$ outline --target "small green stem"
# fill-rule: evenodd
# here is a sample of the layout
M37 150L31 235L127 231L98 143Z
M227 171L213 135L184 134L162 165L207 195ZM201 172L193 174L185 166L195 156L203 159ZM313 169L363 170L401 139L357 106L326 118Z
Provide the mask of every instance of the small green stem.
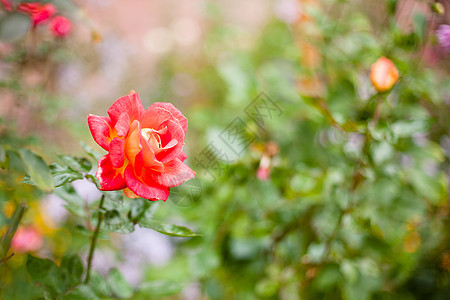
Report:
M103 218L103 212L101 211L104 201L105 196L103 195L102 195L99 206L99 212L97 225L95 230L91 241L88 259L87 264L87 269L86 276L84 282L84 283L88 283L90 278L90 274L92 263L92 261L95 249L98 236Z
M384 101L384 97L380 97L377 102L377 104L375 109L374 114L371 121L369 125L369 127L373 129L375 128L377 123L381 116L381 113L382 105Z

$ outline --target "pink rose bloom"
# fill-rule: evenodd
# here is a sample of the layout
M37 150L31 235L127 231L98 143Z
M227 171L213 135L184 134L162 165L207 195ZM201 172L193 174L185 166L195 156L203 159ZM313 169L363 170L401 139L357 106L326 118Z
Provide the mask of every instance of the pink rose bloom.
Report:
M57 13L57 10L53 4L49 3L45 4L38 2L32 2L28 3L20 3L17 8L18 11L23 12L31 16L32 24L33 28L39 24L45 22L49 19L55 14Z
M57 37L61 37L62 38L66 36L70 33L72 29L72 25L70 21L66 18L62 16L57 16L52 19L51 20L49 25L51 33L55 36Z
M11 248L15 251L19 253L30 252L35 251L41 248L43 244L43 238L39 231L38 231L32 226L22 226L24 227L19 227L14 236L11 242Z
M109 153L98 160L98 169L96 176L99 181L101 190L118 190L125 189L124 193L129 197L134 198L141 197L151 200L167 200L171 187L177 186L190 179L194 178L196 173L182 162L188 157L182 152L187 129L188 122L181 112L170 103L155 102L145 110L137 93L132 91L128 95L116 100L109 109L106 117L101 116L89 115L88 124L94 140Z

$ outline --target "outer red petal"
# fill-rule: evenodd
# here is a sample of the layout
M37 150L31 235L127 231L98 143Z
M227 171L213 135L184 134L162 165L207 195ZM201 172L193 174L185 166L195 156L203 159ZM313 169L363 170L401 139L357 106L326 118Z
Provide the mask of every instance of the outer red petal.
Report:
M105 117L93 115L88 115L88 124L92 135L94 139L101 147L107 151L109 151L110 134L111 128L111 121L109 117Z
M157 103L153 103L150 107L158 108L162 108L170 112L174 118L178 121L183 129L183 130L186 135L188 124L188 120L184 116L174 105L170 103L160 102L155 102Z
M142 104L139 96L136 92L132 91L127 95L116 100L108 110L108 114L110 117L113 125L115 125L122 113L126 112L130 118L130 122L133 122L135 120L139 120L141 116L145 111Z
M147 173L146 176L153 181L157 182L160 185L167 187L174 187L179 185L186 181L195 177L196 173L185 164L178 159L174 159L166 164L164 164L165 169L163 173L155 172Z
M98 164L98 168L97 172L95 176L99 180L100 186L100 190L106 190L104 191L113 190L118 190L122 189L126 187L126 183L124 177L122 173L122 169L118 169L114 168L110 159L109 155L106 155L99 159Z
M176 120L171 113L167 110L163 108L155 107L153 103L145 112L142 116L140 120L142 128L151 128L156 130L160 130L160 125L168 120Z
M115 137L111 142L109 146L110 146L109 154L111 162L113 167L118 168L122 167L124 163L124 139L119 137Z
M125 178L126 183L129 189L135 194L141 197L151 200L161 200L166 201L169 195L170 188L157 185L155 182L143 182L142 179L138 179L134 173L131 165L128 165L124 172Z

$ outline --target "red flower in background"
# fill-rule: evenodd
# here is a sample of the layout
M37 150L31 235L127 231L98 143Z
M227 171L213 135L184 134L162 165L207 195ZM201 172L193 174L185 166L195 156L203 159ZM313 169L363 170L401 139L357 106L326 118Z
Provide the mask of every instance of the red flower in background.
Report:
M55 14L57 13L57 10L53 4L49 3L45 4L38 2L31 2L29 3L20 3L17 8L18 11L26 13L30 15L32 22L32 26L35 27L40 23L46 22L49 19Z
M4 7L7 11L12 11L12 5L10 1L8 0L1 0L2 3Z
M41 233L37 229L32 226L25 226L23 227L19 227L14 236L11 242L11 248L15 251L21 253L26 252L35 251L41 248L43 244L43 238Z
M100 183L100 190L117 190L124 189L125 194L131 198L141 197L152 200L167 200L170 188L177 186L190 179L195 178L195 172L182 162L188 157L182 151L188 124L187 120L179 110L169 103L156 102L145 110L137 93L131 90L130 94L116 100L107 112L108 116L104 117L89 115L88 122L91 133L95 141L104 149L109 152L98 161L98 169L96 176Z
M50 22L50 30L52 34L58 37L64 37L68 35L71 31L72 29L72 25L70 21L66 18L62 16L55 16Z

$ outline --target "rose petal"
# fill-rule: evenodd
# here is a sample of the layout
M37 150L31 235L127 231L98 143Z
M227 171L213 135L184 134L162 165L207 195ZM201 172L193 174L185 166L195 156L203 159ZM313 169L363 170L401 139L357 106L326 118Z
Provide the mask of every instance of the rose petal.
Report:
M173 116L178 121L182 128L185 134L186 134L188 125L188 121L184 116L173 104L164 102L155 102L157 103L153 103L150 107L158 108L162 108L170 112Z
M155 170L162 171L164 170L164 164L157 160L154 152L152 148L148 142L141 135L142 156L143 162L143 166L147 168L151 168Z
M126 112L128 115L131 122L137 119L140 119L141 115L145 112L139 96L136 92L132 91L126 96L120 98L116 100L108 110L107 112L111 119L113 125L115 125L119 119L122 113Z
M169 162L177 157L180 153L184 144L185 133L180 125L174 121L170 120L162 124L168 128L168 129L166 134L160 135L163 148L156 154L156 158L163 163ZM177 141L177 143L174 142Z
M120 137L124 137L128 134L130 127L130 119L127 112L121 114L115 126L116 131L118 136Z
M115 137L111 142L109 146L110 146L109 154L113 167L118 168L122 167L124 163L124 140L123 138Z
M141 132L140 134L141 129L139 121L136 120L131 124L128 136L125 141L125 153L129 161L134 165L135 163L135 159L137 154L142 151L141 142L140 144L141 138Z
M183 152L181 152L177 158L182 162L186 159L187 159L187 155Z
M144 128L159 129L160 125L166 121L169 120L175 120L172 114L167 110L162 108L154 107L154 103L145 111L140 120L143 129Z
M111 127L111 121L109 117L105 117L93 115L88 115L88 125L92 135L94 139L101 147L107 151L109 150L110 135Z
M98 164L98 168L97 172L95 176L99 180L100 186L100 190L106 190L104 191L113 190L118 190L122 189L126 187L126 183L124 177L122 173L122 169L118 169L114 168L110 158L108 154L99 159Z
M129 188L124 188L126 189L123 189L124 194L129 198L135 199L140 197L139 196L133 193Z
M146 182L140 181L143 179L138 179L134 173L131 165L128 165L124 172L125 178L126 183L129 189L135 194L146 199L153 200L153 199L166 201L168 197L170 189L169 188L157 185L155 182Z
M163 165L165 168L163 173L157 172L153 172L147 173L145 177L150 177L152 181L156 182L160 185L167 187L174 187L179 185L186 181L195 177L196 173L185 164L178 159L175 159Z

